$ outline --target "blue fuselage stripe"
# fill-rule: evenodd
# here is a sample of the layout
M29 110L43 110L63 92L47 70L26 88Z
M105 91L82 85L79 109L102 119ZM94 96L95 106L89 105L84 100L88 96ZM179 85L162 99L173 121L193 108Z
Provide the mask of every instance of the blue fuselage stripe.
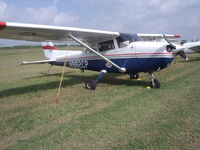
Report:
M165 58L129 58L111 59L111 61L112 61L121 67L126 68L126 73L147 72L157 71L159 69L163 69L169 66L173 59L174 58L169 58L163 57ZM87 70L98 71L105 70L110 73L119 73L119 70L112 66L110 66L107 64L106 64L105 60L100 59L98 60L78 60L78 63L76 62L77 60L75 62L71 61L67 61L67 66L73 68L85 69ZM52 64L54 65L63 66L64 64L64 62L56 62Z

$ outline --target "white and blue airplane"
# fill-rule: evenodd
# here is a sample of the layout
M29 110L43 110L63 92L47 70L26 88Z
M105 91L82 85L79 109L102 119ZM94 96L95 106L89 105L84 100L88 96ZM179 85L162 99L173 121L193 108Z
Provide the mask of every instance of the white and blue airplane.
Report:
M9 39L32 41L39 41L43 42L43 46L44 52L46 59L44 60L27 62L25 61L21 64L29 64L48 63L52 65L64 66L65 65L72 68L77 68L83 70L88 70L97 71L101 74L95 79L87 80L85 83L85 87L88 89L96 90L96 85L105 73L118 73L129 74L131 79L135 79L138 78L138 73L142 72L149 73L151 79L150 86L153 88L160 88L160 82L154 77L153 72L161 70L169 66L177 54L178 53L187 47L183 45L173 44L166 38L177 38L181 37L180 35L162 34L131 34L98 30L85 29L81 28L76 28L56 26L45 25L29 24L6 22L0 22L0 38ZM85 48L83 51L65 50L57 50L52 42L58 41L62 41L66 42L71 40L75 41L81 45ZM164 39L163 42L149 42L142 40L148 37L158 37Z

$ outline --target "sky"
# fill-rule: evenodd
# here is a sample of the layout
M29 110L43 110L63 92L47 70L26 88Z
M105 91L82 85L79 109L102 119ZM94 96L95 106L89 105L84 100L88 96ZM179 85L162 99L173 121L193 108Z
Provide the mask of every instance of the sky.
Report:
M0 0L0 21L4 21L24 23L28 23L52 25L86 28L103 30L123 32L130 33L154 33L179 34L184 36L184 39L190 40L194 37L200 37L200 0L131 0ZM2 45L4 41L0 40L0 45Z

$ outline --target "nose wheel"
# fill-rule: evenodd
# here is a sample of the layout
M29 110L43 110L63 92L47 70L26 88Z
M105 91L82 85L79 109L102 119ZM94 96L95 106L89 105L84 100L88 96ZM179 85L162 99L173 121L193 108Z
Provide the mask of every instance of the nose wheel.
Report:
M150 87L156 89L156 88L160 88L160 84L161 85L159 81L160 80L155 79L155 78L153 74L154 73L149 73L149 74L151 78Z

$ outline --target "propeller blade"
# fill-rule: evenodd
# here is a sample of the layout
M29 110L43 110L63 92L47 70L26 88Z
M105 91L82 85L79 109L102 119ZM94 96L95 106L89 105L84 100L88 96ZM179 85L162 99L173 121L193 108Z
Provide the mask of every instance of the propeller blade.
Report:
M176 46L170 42L164 34L163 33L163 38L168 44L169 42L169 46L170 45L172 49L176 49Z
M182 51L177 52L177 56L178 55L182 58L187 61L188 59L187 55L185 54L184 50L180 50Z

